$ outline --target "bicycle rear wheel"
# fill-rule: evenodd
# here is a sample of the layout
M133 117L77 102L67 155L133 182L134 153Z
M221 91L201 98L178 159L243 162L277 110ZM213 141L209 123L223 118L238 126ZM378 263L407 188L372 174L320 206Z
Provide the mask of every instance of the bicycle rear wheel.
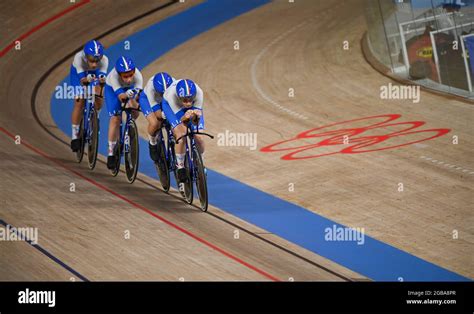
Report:
M158 140L158 144L156 145L160 145L160 160L157 162L155 162L155 166L157 170L162 187L165 192L168 193L170 188L170 174L168 166L168 161L166 157L166 146L163 140L163 135L164 134L160 133L160 137Z
M94 169L96 164L98 151L98 145L99 139L98 135L99 131L99 121L97 115L97 111L94 110L91 119L89 126L90 130L90 137L88 145L88 165L90 170Z
M138 170L139 162L139 145L138 130L134 120L130 120L128 130L129 141L128 150L125 151L125 165L127 180L130 184L134 182L136 178Z
M84 140L85 120L83 117L81 120L80 127L78 135L78 139L80 140L80 147L79 149L76 153L76 159L78 163L81 163L82 159L83 159L85 142Z
M203 212L206 212L208 208L208 199L207 180L205 172L204 166L201 155L197 149L193 149L193 157L194 169L196 176L196 181L195 183L200 202L200 207Z

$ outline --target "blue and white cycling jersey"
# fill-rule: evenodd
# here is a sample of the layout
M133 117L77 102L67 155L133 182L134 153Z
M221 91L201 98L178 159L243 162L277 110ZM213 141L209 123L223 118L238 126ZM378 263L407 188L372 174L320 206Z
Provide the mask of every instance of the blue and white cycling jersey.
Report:
M156 92L153 82L155 76L152 76L148 81L144 89L143 97L140 97L140 105L141 109L145 116L147 116L152 113L162 109L162 96ZM173 84L176 80L173 78Z
M74 87L75 92L75 96L82 95L82 90L80 80L85 77L89 74L93 74L97 76L101 74L106 75L108 67L109 62L107 56L104 55L98 63L97 69L93 70L89 68L86 57L83 51L77 52L74 57L73 62L70 69L70 85Z
M196 95L195 99L191 108L187 108L183 107L182 103L179 99L176 87L179 80L176 80L165 92L163 96L162 106L164 114L171 125L173 129L181 123L180 119L182 118L186 111L190 109L194 109L203 110L203 92L201 88L196 84ZM198 125L197 126L193 124L193 129L204 129L204 116L203 111Z
M126 84L121 78L115 68L107 75L106 81L105 92L105 99L108 112L110 116L120 115L122 113L120 100L118 99L118 95L126 92L127 90L135 88L139 89L143 89L143 77L141 73L137 67L136 69L133 78L130 84ZM139 101L144 96L141 92Z

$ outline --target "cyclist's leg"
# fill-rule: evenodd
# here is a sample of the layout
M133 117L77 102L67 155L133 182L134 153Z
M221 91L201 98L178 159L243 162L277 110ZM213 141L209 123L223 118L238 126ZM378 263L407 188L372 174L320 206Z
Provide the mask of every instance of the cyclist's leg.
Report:
M175 137L177 139L186 134L187 129L185 125L181 123L181 119L184 114L185 110L183 108L176 113L173 112L169 105L163 104L163 110L165 114L167 119L170 123ZM178 159L178 155L184 155L185 151L185 139L183 139L175 145L175 151ZM183 167L179 163L178 168ZM184 157L182 160L184 164Z
M150 157L153 161L157 162L159 159L159 150L160 146L158 145L156 135L161 126L161 122L157 118L153 110L150 105L149 101L146 95L143 92L140 96L139 101L141 110L145 116L147 120L148 124L147 130L149 141L149 147Z
M85 102L83 98L78 98L81 96L79 96L74 99L74 105L71 118L72 126L72 140L74 140L78 138L78 134L81 121L83 115L84 105Z
M108 160L107 164L110 170L115 165L114 150L119 138L120 125L121 119L121 104L116 94L110 86L106 84L105 89L105 98L106 104L110 119L109 121L108 144Z
M179 143L175 144L175 148L176 164L178 175L178 180L182 183L187 181L187 176L185 168L186 142L186 138L182 138ZM187 128L182 122L173 128L173 133L176 139L177 139L186 134Z
M186 133L186 126L181 123L180 119L184 114L184 110L180 110L175 114L167 103L162 103L162 109L172 129L174 137L177 139L182 136ZM179 141L181 142L175 144L176 165L178 174L178 180L182 183L186 181L187 177L186 172L184 168L185 154L185 142L186 138Z
M158 129L160 129L162 126L163 121L164 121L162 113L162 108L161 104L157 104L151 107L151 108L154 114L154 115L159 123Z
M81 121L83 114L84 105L85 101L83 95L82 87L80 83L80 79L74 66L71 65L70 74L70 84L74 89L74 105L71 117L71 127L72 131L71 138L72 138L71 145L71 150L76 151L80 149L80 140L78 139L78 135Z

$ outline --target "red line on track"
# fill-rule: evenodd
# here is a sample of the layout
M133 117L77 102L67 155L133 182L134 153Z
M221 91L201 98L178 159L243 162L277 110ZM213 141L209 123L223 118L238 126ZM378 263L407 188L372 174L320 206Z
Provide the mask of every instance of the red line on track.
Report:
M201 243L233 260L273 281L280 281L279 279L256 267L248 263L226 251L187 230L164 218L143 206L110 189L94 180L83 175L77 171L67 166L53 157L50 156L42 151L27 143L21 138L21 145L23 145L39 155L51 161L61 167L71 172L77 176L107 192L117 197L135 207L156 218L177 230L187 235ZM15 140L15 136L4 128L0 126L0 130L9 137Z
M80 2L76 4L71 6L55 15L42 22L31 29L16 39L3 49L0 52L0 57L2 57L15 46L15 42L17 41L21 41L42 28L45 26L58 19L70 12L88 3L92 0L81 0Z

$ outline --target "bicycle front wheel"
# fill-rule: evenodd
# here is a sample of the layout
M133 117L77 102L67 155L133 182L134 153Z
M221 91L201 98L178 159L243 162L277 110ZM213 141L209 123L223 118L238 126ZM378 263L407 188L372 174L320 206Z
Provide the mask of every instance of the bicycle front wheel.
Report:
M166 146L163 139L163 135L161 132L157 145L160 145L160 157L159 155L160 160L157 162L155 164L163 190L167 193L169 192L170 188L170 174L168 166L168 161L166 157Z
M137 175L139 163L139 146L138 129L134 120L130 120L128 128L129 143L128 148L125 152L125 166L126 172L127 180L131 185L135 180Z
M78 135L78 139L80 140L80 147L78 151L76 153L76 161L79 163L81 163L82 159L83 159L85 142L84 137L85 139L85 131L84 133L85 127L85 120L83 117L81 120L80 127Z
M94 169L96 164L98 151L99 134L99 121L97 115L97 111L94 110L91 119L89 126L90 132L90 137L88 145L88 165L90 170Z
M192 166L191 161L189 157L189 153L187 152L185 156L185 167L187 175L187 181L184 185L184 191L182 191L182 194L187 204L192 204L193 200L193 185Z
M200 207L203 212L206 212L208 208L208 197L207 182L207 178L204 166L201 155L197 149L193 149L193 159L194 169L196 176L196 187L200 202Z

